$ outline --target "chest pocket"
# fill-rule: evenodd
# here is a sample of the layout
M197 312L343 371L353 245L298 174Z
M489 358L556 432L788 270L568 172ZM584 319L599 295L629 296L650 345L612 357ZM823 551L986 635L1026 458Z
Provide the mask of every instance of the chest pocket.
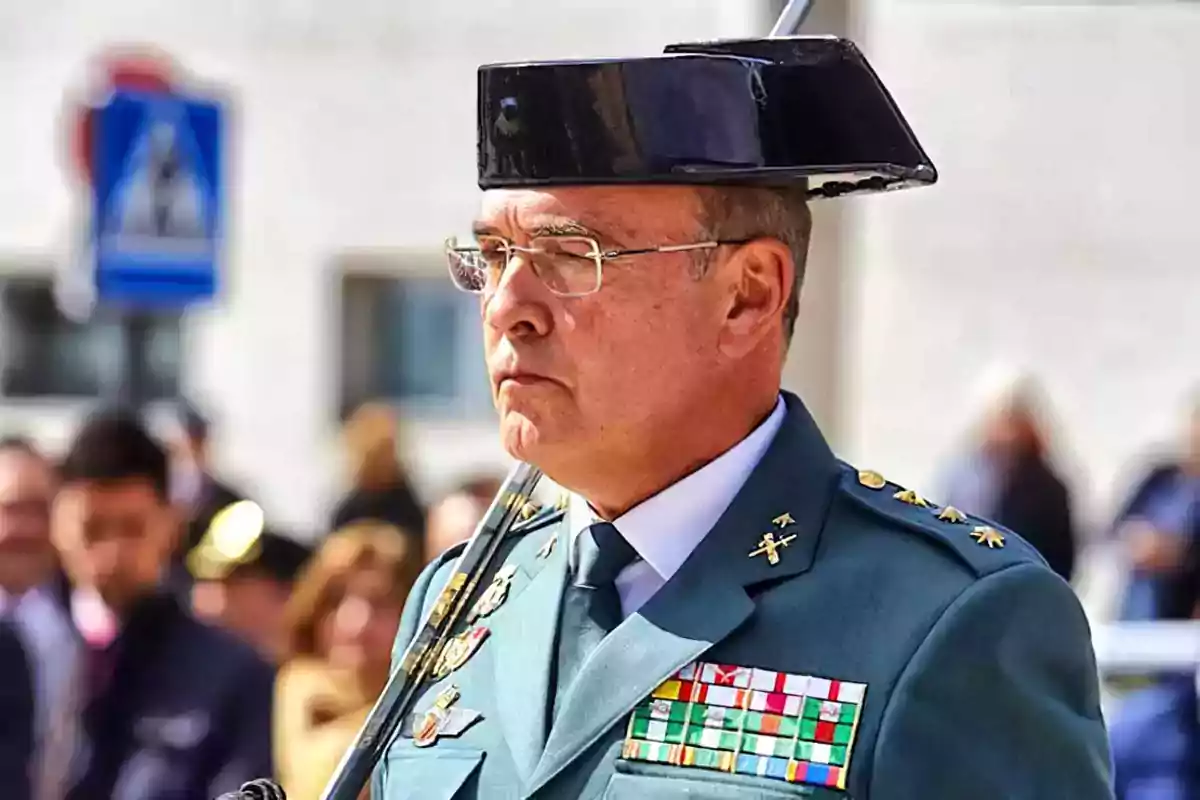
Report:
M409 750L396 748L400 751L389 753L385 764L386 772L380 784L376 785L372 794L373 800L463 800L459 793L481 764L484 752L467 749L437 748L417 754Z
M795 800L802 797L811 800L851 800L850 796L838 790L801 784L793 784L750 776L740 776L699 770L641 765L631 769L627 762L618 762L618 771L612 777L603 795L603 800L642 800L647 797L656 800Z

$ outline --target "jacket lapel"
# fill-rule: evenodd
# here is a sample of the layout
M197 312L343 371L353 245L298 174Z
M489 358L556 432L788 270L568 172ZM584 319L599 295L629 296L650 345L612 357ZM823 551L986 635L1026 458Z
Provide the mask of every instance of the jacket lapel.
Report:
M734 501L679 570L649 602L610 633L581 668L550 731L542 757L531 780L530 793L537 791L608 731L669 676L736 631L753 613L755 605L747 589L755 584L807 572L814 562L820 535L838 477L838 466L814 422L796 396L784 393L789 412L777 436ZM766 533L779 544L774 564L761 546Z
M556 633L567 574L565 537L569 526L562 520L553 529L531 534L540 545L554 534L557 543L539 566L536 555L530 571L537 570L526 587L507 604L504 635L493 637L495 650L493 656L496 706L505 739L522 782L528 782L541 755L546 738L545 723Z

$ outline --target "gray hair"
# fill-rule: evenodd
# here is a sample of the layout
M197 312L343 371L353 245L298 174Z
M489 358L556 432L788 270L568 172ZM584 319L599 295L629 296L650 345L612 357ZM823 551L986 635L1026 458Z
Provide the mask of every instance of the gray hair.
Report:
M812 225L812 215L807 203L806 187L783 188L734 186L730 187L702 187L698 190L701 206L701 219L705 236L714 240L741 240L759 237L770 237L782 241L791 252L795 270L794 281L787 299L783 320L785 344L790 344L799 310L799 298L805 271ZM701 275L707 269L708 261L707 257L699 267Z

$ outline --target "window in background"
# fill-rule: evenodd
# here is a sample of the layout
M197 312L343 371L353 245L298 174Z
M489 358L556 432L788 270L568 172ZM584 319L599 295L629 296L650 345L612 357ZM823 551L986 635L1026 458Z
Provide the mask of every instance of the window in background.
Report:
M56 307L51 277L22 275L0 278L0 396L7 399L96 398L114 396L122 374L126 331L119 318L99 312L83 325L64 318ZM179 314L163 314L152 318L146 340L135 353L145 377L144 401L172 399L179 389L181 357L181 320Z
M455 289L444 277L348 274L342 277L341 292L342 341L341 346L341 410L344 415L368 399L388 399L396 402L408 413L429 418L466 419L487 417L492 408L484 361L478 299Z

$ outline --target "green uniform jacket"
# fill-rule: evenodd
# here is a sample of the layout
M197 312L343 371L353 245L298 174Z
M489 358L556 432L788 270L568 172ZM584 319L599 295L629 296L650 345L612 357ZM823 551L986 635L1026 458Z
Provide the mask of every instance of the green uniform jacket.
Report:
M862 800L1101 800L1112 797L1109 753L1087 620L1073 592L1019 536L941 507L836 460L799 399L786 393L787 417L769 449L729 508L681 568L651 600L606 637L567 688L555 723L547 724L559 612L567 577L568 526L562 511L543 513L516 528L493 571L506 564L507 592L493 593L491 613L459 627L465 634L453 671L428 688L417 705L411 728L391 744L374 777L374 800L630 798L855 798ZM457 548L428 568L412 592L395 646L399 657L449 577ZM457 689L451 721L440 728L429 709L451 684ZM761 547L767 531L779 545L775 564Z

